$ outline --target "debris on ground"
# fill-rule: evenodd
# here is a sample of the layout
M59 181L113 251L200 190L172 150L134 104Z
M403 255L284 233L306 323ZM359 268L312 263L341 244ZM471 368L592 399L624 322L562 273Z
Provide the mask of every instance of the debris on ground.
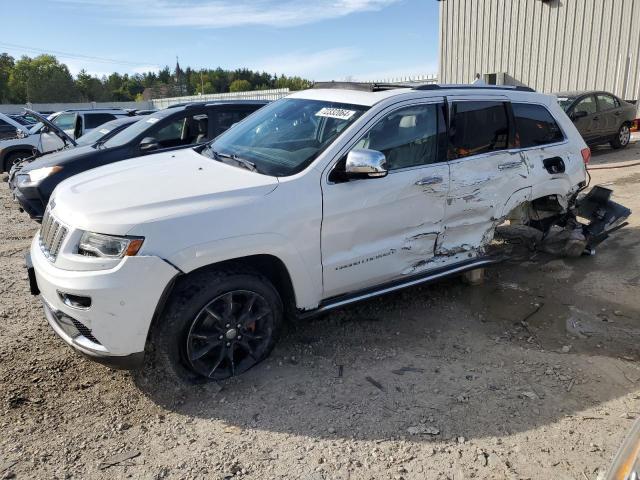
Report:
M119 453L106 458L101 461L98 467L99 469L104 470L116 466L131 466L135 464L131 460L139 456L140 452L136 450L132 450Z

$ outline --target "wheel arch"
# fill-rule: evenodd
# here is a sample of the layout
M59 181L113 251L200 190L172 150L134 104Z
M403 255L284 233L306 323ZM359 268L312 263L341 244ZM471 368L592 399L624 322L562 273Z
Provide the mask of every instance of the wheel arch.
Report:
M171 279L165 288L156 307L147 335L147 340L163 313L170 297L181 280L207 270L220 270L234 268L252 270L264 276L274 285L282 300L285 311L285 318L296 313L296 294L291 276L284 262L273 254L257 254L247 256L229 259L202 266L188 272L181 271Z
M0 166L2 167L2 171L8 171L6 162L11 154L24 152L30 154L28 155L33 155L34 150L38 149L32 145L28 144L20 144L18 145L14 145L3 148L0 152Z

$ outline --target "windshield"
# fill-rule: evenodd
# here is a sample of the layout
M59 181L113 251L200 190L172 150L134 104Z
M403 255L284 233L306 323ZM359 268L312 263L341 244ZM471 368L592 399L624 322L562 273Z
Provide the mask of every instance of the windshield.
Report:
M92 145L105 137L113 132L114 130L119 129L125 127L119 122L107 122L99 127L94 129L88 133L84 134L83 136L76 140L77 146L88 145Z
M571 105L574 101L576 97L558 97L557 99L559 104L564 111L566 112Z
M153 125L172 112L171 110L163 110L147 117L143 117L132 125L116 134L105 142L104 146L108 148L121 146L130 142L142 133L152 127Z
M250 162L259 173L276 176L287 176L292 175L304 169L350 125L369 108L364 106L306 99L283 99L266 106L259 110L236 127L219 136L210 146L202 151L203 155L213 158L236 158Z

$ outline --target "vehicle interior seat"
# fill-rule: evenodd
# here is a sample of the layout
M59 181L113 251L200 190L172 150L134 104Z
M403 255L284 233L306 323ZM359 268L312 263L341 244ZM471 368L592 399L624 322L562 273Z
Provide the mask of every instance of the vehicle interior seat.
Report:
M196 142L194 143L199 143L204 142L208 140L208 117L204 116L201 118L197 119L197 124L198 134L196 138Z

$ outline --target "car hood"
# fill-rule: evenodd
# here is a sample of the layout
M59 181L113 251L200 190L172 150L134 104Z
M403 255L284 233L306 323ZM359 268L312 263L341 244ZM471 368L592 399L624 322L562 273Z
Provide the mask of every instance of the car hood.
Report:
M72 227L109 234L120 235L127 234L133 227L161 219L192 214L206 210L221 209L256 201L273 191L278 185L278 178L263 175L213 160L190 149L186 149L127 160L90 170L63 181L55 190L50 203L53 207L55 216Z
M54 166L62 166L79 158L94 154L96 151L91 145L63 149L49 153L25 163L20 173L27 173L30 171L40 168Z

